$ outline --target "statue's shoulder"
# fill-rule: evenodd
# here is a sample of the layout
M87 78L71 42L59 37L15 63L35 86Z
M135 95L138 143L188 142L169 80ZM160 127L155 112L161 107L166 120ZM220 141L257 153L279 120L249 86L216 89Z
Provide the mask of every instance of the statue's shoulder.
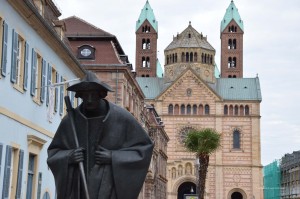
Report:
M128 119L131 118L133 118L132 114L129 111L122 107L111 102L109 102L110 110L110 114L111 114L118 117L124 117Z

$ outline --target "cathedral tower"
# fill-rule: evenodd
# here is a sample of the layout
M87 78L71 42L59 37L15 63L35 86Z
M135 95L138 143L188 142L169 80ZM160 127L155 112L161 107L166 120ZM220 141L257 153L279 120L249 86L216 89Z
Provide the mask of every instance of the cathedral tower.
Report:
M137 77L157 77L157 48L158 28L158 24L156 20L154 15L153 10L147 0L136 23L136 62L135 64Z
M244 26L240 16L237 8L232 0L228 8L227 9L223 19L221 23L221 53L221 77L226 78L243 78L243 42Z

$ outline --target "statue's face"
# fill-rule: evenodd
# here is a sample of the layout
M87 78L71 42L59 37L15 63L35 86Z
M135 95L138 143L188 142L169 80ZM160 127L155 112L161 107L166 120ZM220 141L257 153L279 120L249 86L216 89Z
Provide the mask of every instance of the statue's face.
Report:
M99 106L99 101L101 98L101 93L98 91L83 91L85 92L80 92L80 97L83 101L83 106L86 110L90 110L97 109Z

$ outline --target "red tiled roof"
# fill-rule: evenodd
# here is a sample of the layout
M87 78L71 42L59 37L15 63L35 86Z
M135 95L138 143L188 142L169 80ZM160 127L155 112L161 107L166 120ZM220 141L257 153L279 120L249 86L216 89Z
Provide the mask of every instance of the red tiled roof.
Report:
M89 36L108 37L115 37L115 36L99 28L98 28L82 19L79 18L75 16L72 16L61 20L65 22L67 28L65 34L67 37L72 36Z

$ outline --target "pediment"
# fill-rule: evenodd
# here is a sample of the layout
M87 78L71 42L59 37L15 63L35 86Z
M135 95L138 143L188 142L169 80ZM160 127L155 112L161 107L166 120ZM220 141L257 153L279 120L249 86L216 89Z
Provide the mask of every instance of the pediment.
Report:
M170 85L156 98L158 100L169 101L180 99L183 101L187 100L210 101L218 101L222 99L200 76L198 76L192 68L188 68Z

